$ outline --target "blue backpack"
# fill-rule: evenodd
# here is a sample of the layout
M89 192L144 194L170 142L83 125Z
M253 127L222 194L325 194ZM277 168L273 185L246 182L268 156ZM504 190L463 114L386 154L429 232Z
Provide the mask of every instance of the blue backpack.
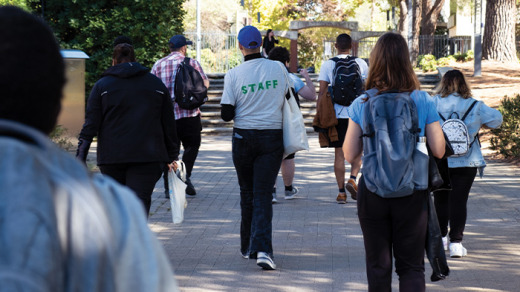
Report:
M363 176L368 190L384 198L393 198L406 196L411 194L417 189L427 189L427 183L417 181L413 170L418 167L427 171L428 156L415 149L420 131L418 124L418 115L416 106L409 93L387 91L377 95L377 89L372 89L366 92L369 98L365 104L363 116ZM421 166L414 165L414 160L421 160Z

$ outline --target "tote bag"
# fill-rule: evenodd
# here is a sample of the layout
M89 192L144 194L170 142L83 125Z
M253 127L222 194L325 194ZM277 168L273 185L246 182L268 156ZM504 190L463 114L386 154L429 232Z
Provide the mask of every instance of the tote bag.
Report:
M302 114L299 108L290 86L286 89L290 92L290 96L288 100L284 95L283 116L282 129L283 127L284 158L293 153L303 150L309 150L309 148L306 130ZM286 82L289 86L289 79L287 71L284 65L280 63L285 74Z

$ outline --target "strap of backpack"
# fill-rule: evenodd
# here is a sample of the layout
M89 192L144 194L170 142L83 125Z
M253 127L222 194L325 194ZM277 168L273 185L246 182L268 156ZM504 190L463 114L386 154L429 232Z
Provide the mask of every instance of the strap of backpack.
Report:
M477 141L478 141L479 147L481 147L480 136L479 137L479 133L478 131L474 139L470 144L470 148L471 148L473 144Z
M181 66L183 64L190 64L190 59L189 57L185 57L182 62L179 63L176 68L175 71L176 73L178 70L180 65ZM170 74L170 84L174 83L173 82L172 80L173 78L173 74Z
M473 108L478 101L476 99L470 106L464 115L461 120L464 122L464 120ZM479 147L481 147L480 139L478 130L477 133L474 139L470 144L470 149L475 142L476 141L478 141Z
M478 101L475 100L470 106L466 112L461 119L463 122L467 116L473 108ZM439 112L438 113L439 115L442 120L444 121L448 120Z
M470 106L466 112L461 119L463 122L467 116L473 108L478 101L476 99Z

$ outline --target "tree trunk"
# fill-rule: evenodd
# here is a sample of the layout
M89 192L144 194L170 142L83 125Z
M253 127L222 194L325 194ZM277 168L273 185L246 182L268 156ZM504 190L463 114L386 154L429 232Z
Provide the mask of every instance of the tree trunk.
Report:
M501 61L504 62L517 62L515 42L515 33L516 11L515 0L487 0L486 10L485 25L483 38L482 53L484 59Z
M413 32L412 46L410 51L411 53L411 61L413 66L417 66L417 60L419 53L419 43L420 27L422 15L422 1L428 1L426 0L416 0L414 1L413 2L413 29L412 34Z
M421 22L421 34L425 39L423 45L424 50L423 54L432 54L434 50L434 36L439 15L444 4L445 0L435 0L435 3L432 4L430 0L423 0L423 7L422 5L423 16Z
M405 39L406 41L408 38L408 20L409 22L408 11L407 2L406 0L402 0L399 2L400 8L400 15L398 27L399 32Z

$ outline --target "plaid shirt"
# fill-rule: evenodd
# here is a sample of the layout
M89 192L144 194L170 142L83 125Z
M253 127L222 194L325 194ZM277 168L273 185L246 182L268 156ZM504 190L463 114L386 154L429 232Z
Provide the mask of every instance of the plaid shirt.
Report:
M173 101L175 100L174 91L174 84L178 65L183 61L185 57L179 52L172 52L167 56L157 61L152 68L151 73L155 75L160 79L161 79L168 89L171 97ZM189 117L194 117L200 114L200 109L198 108L191 110L180 108L176 102L174 102L174 111L176 120ZM190 59L190 65L196 69L201 75L204 80L208 79L203 70L200 64L194 59Z

